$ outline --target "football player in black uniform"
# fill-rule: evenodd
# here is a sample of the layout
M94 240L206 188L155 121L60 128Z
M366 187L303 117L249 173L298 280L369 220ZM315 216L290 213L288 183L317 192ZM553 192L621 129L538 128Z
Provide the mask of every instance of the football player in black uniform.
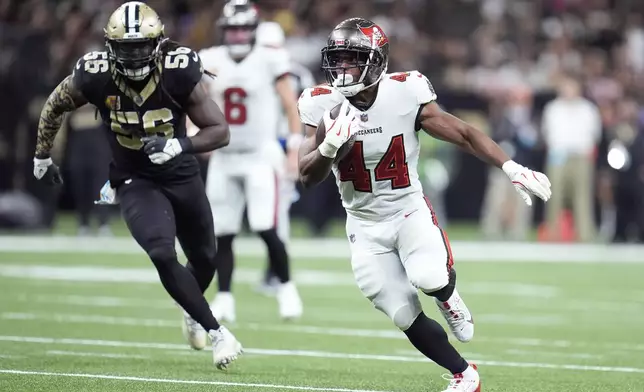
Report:
M105 29L106 51L89 53L79 59L72 73L60 83L46 101L40 117L34 166L34 177L48 183L62 183L58 167L51 161L50 152L65 112L69 112L87 103L95 105L105 124L113 158L110 168L109 182L119 201L124 218L133 237L147 253L157 270L163 286L184 311L184 331L193 349L203 349L209 335L212 341L214 363L219 368L224 368L241 354L242 347L235 337L213 317L203 293L211 282L215 272L214 258L216 251L212 214L194 154L215 150L229 144L229 130L223 114L206 91L203 68L198 53L164 38L164 28L156 12L146 4L132 1L122 5L111 15ZM185 137L185 115L201 130L194 137ZM178 263L174 238L177 237L188 260L187 266Z

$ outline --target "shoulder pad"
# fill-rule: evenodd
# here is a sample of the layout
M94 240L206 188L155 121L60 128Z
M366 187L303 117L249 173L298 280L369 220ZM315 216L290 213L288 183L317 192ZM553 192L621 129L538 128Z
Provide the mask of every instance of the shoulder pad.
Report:
M333 108L345 99L338 91L327 85L319 85L305 89L300 96L298 100L298 110L301 122L307 125L317 127L322 118L325 111Z
M404 84L404 86L411 95L415 97L416 102L420 105L435 101L437 97L433 88L427 77L418 71L411 71L409 72L402 72L386 75L385 77Z
M203 73L203 66L199 55L194 51L187 47L179 46L164 53L163 60L163 69L172 72L178 71L184 74L189 73Z
M72 79L76 88L80 90L84 96L91 100L91 91L96 90L93 86L102 84L111 77L110 68L107 52L103 51L94 51L86 54L77 61L72 71Z
M204 73L204 69L199 55L191 49L187 47L178 46L167 51L164 55L162 60L164 84L172 96L183 106L192 92L194 88L200 81Z

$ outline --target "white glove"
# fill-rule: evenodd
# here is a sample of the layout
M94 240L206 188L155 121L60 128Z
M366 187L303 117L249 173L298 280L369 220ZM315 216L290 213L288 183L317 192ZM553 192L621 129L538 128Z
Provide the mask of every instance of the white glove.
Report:
M532 202L530 194L537 196L545 202L548 201L552 193L550 188L551 184L546 175L542 173L533 171L511 160L509 160L503 164L502 169L509 177L518 193L523 198L527 205L531 206Z
M349 101L345 100L340 107L340 111L336 119L331 119L330 110L325 111L323 118L326 131L326 135L324 140L318 148L321 154L325 157L333 159L335 158L340 147L350 139L358 131L357 121L355 120L356 114L356 109L352 108L347 112Z
M33 159L34 165L34 177L39 180L44 176L47 171L49 167L49 166L53 164L53 162L51 158L41 159L35 158Z
M54 164L50 156L49 158L43 159L33 158L34 167L33 170L34 177L39 180L45 181L46 183L59 185L63 183L63 180L58 166Z
M111 187L111 184L108 180L101 189L99 193L99 200L95 201L94 204L101 205L114 205L119 203L116 193L115 189Z
M167 139L157 136L150 137L145 137L141 139L144 144L144 152L148 155L150 160L155 164L161 165L174 158L182 152L182 147L178 139L175 138Z

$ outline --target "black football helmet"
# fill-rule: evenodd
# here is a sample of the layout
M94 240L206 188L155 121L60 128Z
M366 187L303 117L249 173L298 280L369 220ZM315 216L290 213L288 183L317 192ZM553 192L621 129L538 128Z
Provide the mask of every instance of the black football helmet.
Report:
M389 56L389 41L383 30L373 22L362 18L351 18L342 22L335 27L328 37L327 46L322 49L322 66L329 84L348 97L354 96L360 92L378 83L387 71Z
M225 5L223 9L222 14L217 23L223 34L223 43L227 46L232 57L244 57L251 51L255 41L256 30L259 24L259 14L255 6L247 0L229 0Z

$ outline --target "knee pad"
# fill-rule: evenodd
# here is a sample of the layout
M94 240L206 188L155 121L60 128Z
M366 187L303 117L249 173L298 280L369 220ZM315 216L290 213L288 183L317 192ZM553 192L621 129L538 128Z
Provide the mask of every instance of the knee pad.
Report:
M448 272L445 266L438 266L433 268L427 263L416 263L407 266L406 270L410 283L415 287L426 293L434 292L443 288L449 284L449 277Z
M416 303L411 302L402 306L397 309L393 315L392 319L395 325L402 331L409 329L418 316L422 311L420 303L416 297Z
M409 328L417 317L422 311L422 306L416 292L412 291L405 293L397 291L392 295L386 296L382 291L371 299L375 307L387 315L399 329L403 331Z
M165 246L156 246L148 251L148 255L151 260L157 269L158 270L166 269L170 267L174 263L178 262L177 256L174 247L167 245Z
M456 273L455 269L451 268L448 274L448 284L441 288L432 292L424 291L424 293L437 299L442 302L447 301L452 295L455 289L456 283Z

